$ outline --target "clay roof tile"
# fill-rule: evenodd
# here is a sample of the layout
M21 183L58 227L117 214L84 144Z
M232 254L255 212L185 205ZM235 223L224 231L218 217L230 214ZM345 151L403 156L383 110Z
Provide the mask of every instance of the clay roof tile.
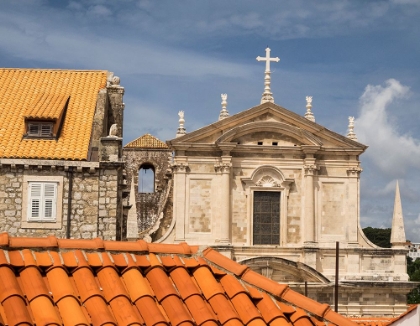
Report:
M215 264L231 272L237 276L240 276L249 268L245 265L241 265L235 262L211 248L207 248L204 252L203 250L203 256L210 261Z
M113 244L99 240L58 240L57 247L32 247L34 239L28 238L29 248L10 246L10 241L0 249L0 316L6 324L91 325L265 325L277 326L292 325L298 326L313 325L355 325L352 321L332 311L326 306L313 301L291 290L285 285L279 284L233 262L213 250L197 251L194 255L189 245L143 244L149 249L138 255L138 243L127 245L117 242ZM16 238L15 244L24 245L26 239ZM39 245L51 240L42 238Z
M107 77L107 71L46 70L36 69L22 69L0 68L0 83L5 86L0 89L0 156L10 158L63 159L86 160L89 146L98 93L102 89L106 87ZM56 120L62 114L66 103L69 98L65 119L60 137L55 141L44 139L27 139L23 138L25 130L24 118L49 119Z
M146 134L130 142L123 147L126 148L143 148L141 149L147 148L152 149L156 149L160 148L167 149L169 148L168 145L157 138L149 134Z

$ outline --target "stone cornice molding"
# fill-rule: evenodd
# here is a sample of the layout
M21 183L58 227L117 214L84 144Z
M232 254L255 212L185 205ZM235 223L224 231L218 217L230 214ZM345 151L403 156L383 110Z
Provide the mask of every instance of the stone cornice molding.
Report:
M222 152L222 156L229 156L231 151L237 146L237 144L231 143L216 143L216 145Z
M75 161L53 160L27 159L0 159L0 169L4 167L10 166L11 170L14 171L19 167L21 167L25 170L36 169L40 171L45 168L49 168L53 171L60 169L67 171L71 168L77 170L75 171L81 172L88 169L89 173L93 173L103 165L99 162ZM124 162L117 162L122 164Z
M115 94L119 94L123 95L125 91L124 87L118 86L108 86L107 89L110 94L115 93Z

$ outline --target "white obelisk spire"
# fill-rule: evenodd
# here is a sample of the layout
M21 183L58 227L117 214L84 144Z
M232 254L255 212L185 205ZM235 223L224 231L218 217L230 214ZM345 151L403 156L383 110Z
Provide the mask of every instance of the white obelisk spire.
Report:
M402 207L399 188L398 180L397 179L396 187L393 217L392 222L391 237L390 241L393 248L397 247L398 248L403 248L406 240L403 217Z

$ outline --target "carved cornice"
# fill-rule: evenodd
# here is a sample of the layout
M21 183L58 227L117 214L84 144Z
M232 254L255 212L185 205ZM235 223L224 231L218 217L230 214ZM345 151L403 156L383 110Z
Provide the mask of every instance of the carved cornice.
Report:
M111 85L113 86L108 86L107 89L109 93L114 93L123 95L125 90L124 91L124 87L119 86L115 86Z
M347 169L347 172L348 176L352 176L356 177L360 175L360 173L364 170L360 167L356 167L358 166L354 167L351 167Z

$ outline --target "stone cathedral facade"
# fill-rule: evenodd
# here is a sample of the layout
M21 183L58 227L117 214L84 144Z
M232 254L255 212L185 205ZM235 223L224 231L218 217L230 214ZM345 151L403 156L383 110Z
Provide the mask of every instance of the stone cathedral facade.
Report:
M166 142L173 156L162 155L162 164L156 165L155 192L167 195L164 208L157 208L161 216L156 216L149 226L138 231L137 235L156 242L210 245L238 262L245 263L256 271L279 282L286 282L303 293L306 281L309 296L321 302L333 303L333 285L335 277L336 241L340 244L339 259L339 277L340 285L339 300L340 312L350 315L398 315L406 310L406 293L413 287L406 272L406 251L403 246L405 239L401 207L398 193L393 224L392 249L379 248L366 239L360 226L360 192L361 156L368 147L358 142L353 130L353 119L351 118L347 137L334 132L317 123L311 110L312 97L307 97L307 111L303 117L276 104L270 90L270 72L268 63L265 73L265 88L260 105L230 116L226 108L226 95L222 93L222 109L218 121L187 134L184 127L184 113L180 111L180 124L175 138ZM142 160L142 164L149 162L152 166L157 154L151 160ZM269 63L269 50L265 59ZM139 212L130 216L140 217ZM141 210L138 202L134 207Z

